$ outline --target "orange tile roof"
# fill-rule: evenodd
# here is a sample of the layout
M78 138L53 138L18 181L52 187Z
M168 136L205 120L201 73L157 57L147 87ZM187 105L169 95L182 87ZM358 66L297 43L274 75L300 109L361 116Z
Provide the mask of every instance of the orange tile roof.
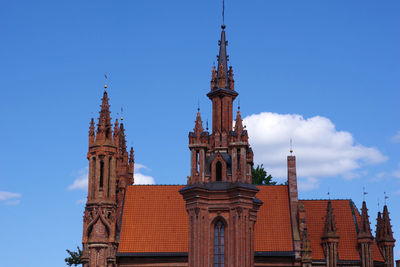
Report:
M158 186L138 185L136 186L128 186L126 192L118 252L123 253L168 252L188 252L188 220L185 208L185 203L178 191L184 186ZM287 186L259 186L260 191L257 193L257 197L264 202L258 214L258 219L255 230L255 251L292 251L293 249L288 197Z
M256 196L259 199L264 202L258 213L258 217L255 228L255 251L293 251L293 243L290 216L290 212L287 186L257 186L260 190Z
M188 220L184 200L178 191L184 187L181 185L137 185L128 187L126 191L118 252L123 253L172 252L188 252ZM260 190L256 196L265 203L260 208L255 229L255 251L293 251L293 246L287 186L257 186ZM357 248L357 233L349 200L332 200L339 237L339 259L344 260L360 260ZM324 259L321 243L321 237L323 233L324 221L326 212L327 200L303 200L306 214L306 219L312 251L313 259ZM375 261L382 261L382 256L374 242L373 252Z
M188 220L184 201L178 190L184 186L178 186L138 185L136 186L128 186L126 191L119 245L118 252L122 253L155 252L188 252Z
M336 223L337 231L339 238L338 251L340 260L360 260L358 249L356 224L355 224L352 211L352 202L349 200L331 200L334 211ZM321 237L323 234L327 204L328 200L303 200L301 201L304 205L306 214L306 223L308 230L313 259L324 259L324 255L321 243ZM374 241L373 254L374 261L382 261L382 257L377 249L378 249ZM357 218L358 211L355 212Z

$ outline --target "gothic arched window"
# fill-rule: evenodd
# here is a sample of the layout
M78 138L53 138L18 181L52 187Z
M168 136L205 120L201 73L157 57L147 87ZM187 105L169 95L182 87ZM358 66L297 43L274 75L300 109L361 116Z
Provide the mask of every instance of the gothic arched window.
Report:
M222 181L222 165L220 161L219 160L216 164L216 181Z
M217 221L215 225L214 234L214 267L224 267L225 257L224 253L225 249L225 240L224 242L225 237L225 233L224 225L221 221Z

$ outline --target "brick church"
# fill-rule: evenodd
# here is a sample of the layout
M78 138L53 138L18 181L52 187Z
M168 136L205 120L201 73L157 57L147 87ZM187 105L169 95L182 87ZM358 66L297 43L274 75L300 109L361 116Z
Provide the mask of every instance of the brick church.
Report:
M83 254L82 259L84 267L151 266L231 267L270 266L360 266L364 267L379 266L394 267L393 253L394 241L387 205L377 215L375 237L371 231L368 210L364 201L360 212L351 200L299 200L298 195L295 156L287 156L287 185L265 186L252 185L253 153L249 143L247 131L243 125L240 110L233 119L233 102L238 95L234 85L233 67L228 66L227 43L223 24L219 43L218 65L212 69L210 90L207 96L212 101L212 130L204 129L200 113L196 117L193 132L189 132L189 148L191 152L191 172L185 185L134 185L134 157L133 148L127 149L123 122L111 122L108 93L105 86L99 118L96 126L93 117L90 122L88 159L89 163L88 195L83 220Z

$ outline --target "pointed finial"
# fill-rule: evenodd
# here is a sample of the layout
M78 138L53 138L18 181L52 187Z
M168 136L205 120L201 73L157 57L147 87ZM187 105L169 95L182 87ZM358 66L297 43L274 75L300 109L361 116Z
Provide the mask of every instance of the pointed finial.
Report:
M380 201L378 197L377 202L378 210L380 210Z
M208 132L208 118L206 121L206 129Z
M108 76L107 78L107 73L104 74L105 78L105 83L104 88L106 92L107 86L107 80Z
M365 201L365 196L369 193L365 191L365 187L363 187L363 201Z
M240 110L240 97L238 100L238 110Z
M123 120L123 107L121 107L121 118L120 119L122 124Z
M200 112L200 100L198 98L198 104L197 111Z
M329 201L331 199L330 196L330 189L328 187L328 192L327 193Z
M290 138L290 153L292 157L293 149L292 142L292 138Z

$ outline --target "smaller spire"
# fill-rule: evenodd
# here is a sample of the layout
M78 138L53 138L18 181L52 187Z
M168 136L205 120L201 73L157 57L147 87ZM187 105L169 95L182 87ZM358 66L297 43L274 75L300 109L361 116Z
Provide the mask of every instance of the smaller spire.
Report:
M379 211L378 213L376 226L376 230L375 234L376 240L381 240L382 238L382 221L381 212Z
M358 236L361 237L365 237L372 238L371 230L370 225L369 219L368 210L366 206L366 202L364 200L362 204L360 223Z
M108 94L107 96L107 91L104 91L102 101L99 119L98 120L98 127L97 131L98 135L101 139L107 139L111 137L111 126L112 128L111 121L110 112L109 107L110 109Z
M94 120L92 117L90 123L89 134L90 136L94 136L95 134L95 127Z
M119 148L121 155L123 155L127 152L126 147L126 139L124 127L124 125L121 121L119 129Z
M337 231L334 213L333 214L333 209L331 201L329 200L327 204L326 216L325 220L324 233L323 237L337 237Z
M113 135L114 144L117 145L119 144L119 124L118 119L116 119L114 124L114 128Z
M200 113L200 108L198 108L198 110L196 118L194 132L196 136L200 136L201 134L204 130L202 125L202 121Z
M95 136L95 125L94 120L95 119L91 118L89 130L89 147L93 145L94 144Z
M132 146L130 149L129 161L130 165L132 163L133 165L134 161L134 151Z
M235 132L240 135L242 134L240 133L242 133L244 129L242 121L240 109L239 111L238 109L236 118L235 123Z
M389 214L388 209L386 204L383 209L382 218L382 229L381 235L382 233L382 239L386 240L384 241L394 242L393 234L392 230L392 226L391 226Z

